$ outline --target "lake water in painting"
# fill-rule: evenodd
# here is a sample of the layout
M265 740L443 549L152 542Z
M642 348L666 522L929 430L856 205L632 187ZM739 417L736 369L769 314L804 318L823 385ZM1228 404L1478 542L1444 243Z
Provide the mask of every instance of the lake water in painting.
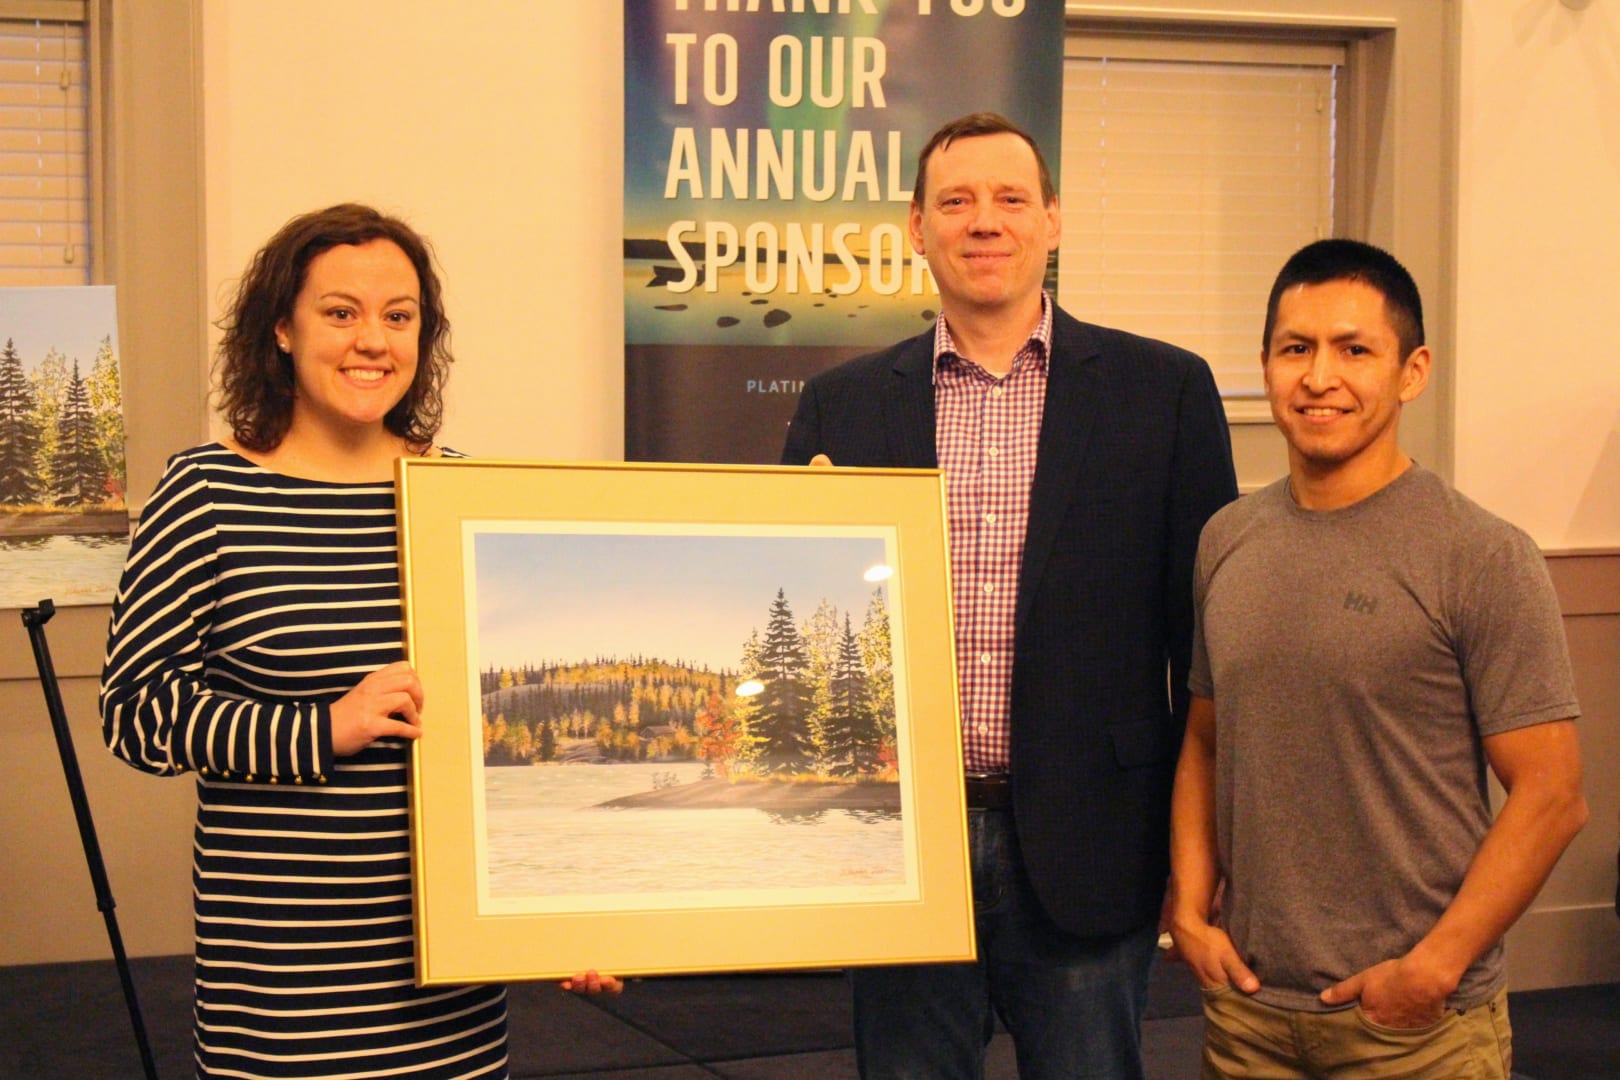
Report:
M603 809L598 803L650 790L658 782L689 783L704 772L700 762L484 768L487 895L495 900L558 897L622 898L615 906L638 906L628 898L659 893L658 906L682 899L670 894L787 890L835 890L852 886L904 887L908 879L900 815L832 809L805 816L773 815L756 809ZM783 904L796 901L792 892L778 897Z
M128 552L129 542L126 536L53 535L36 537L0 539L0 608L29 608L42 599L52 599L57 607L109 603L113 597Z

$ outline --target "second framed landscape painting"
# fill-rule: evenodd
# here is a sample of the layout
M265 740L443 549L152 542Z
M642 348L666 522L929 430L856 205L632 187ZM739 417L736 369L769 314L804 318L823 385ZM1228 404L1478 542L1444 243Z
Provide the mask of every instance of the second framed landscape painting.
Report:
M974 956L942 483L939 471L652 465L556 465L413 458L398 465L400 533L407 652L425 684L424 737L413 746L411 793L419 983L560 978L590 968L622 975L964 960Z

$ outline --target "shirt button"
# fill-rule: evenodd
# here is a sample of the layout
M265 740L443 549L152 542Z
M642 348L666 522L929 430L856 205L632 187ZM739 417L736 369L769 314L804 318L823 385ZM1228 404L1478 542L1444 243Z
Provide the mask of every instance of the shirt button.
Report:
M980 656L980 663L987 664L992 662L992 655L988 652L983 652Z
M991 389L990 394L993 398L998 398L1002 396L1004 391L1003 387L998 385Z
M993 593L995 589L995 585L992 581L983 585L983 591L987 594Z
M980 723L977 727L977 732L980 734L989 734L989 725L986 723Z
M989 512L984 515L984 521L988 524L995 524L997 520L997 514L994 512Z
M988 456L993 458L999 456L999 447L991 446L986 451Z

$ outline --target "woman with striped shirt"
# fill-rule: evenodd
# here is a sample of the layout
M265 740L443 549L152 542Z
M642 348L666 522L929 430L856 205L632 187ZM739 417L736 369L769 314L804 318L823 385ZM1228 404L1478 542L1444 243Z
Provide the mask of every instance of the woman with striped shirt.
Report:
M433 455L450 355L440 286L426 242L404 223L363 206L341 205L293 219L254 257L226 318L216 365L220 405L232 437L175 455L143 512L115 603L101 695L105 736L113 751L139 769L162 775L195 773L199 795L193 870L196 938L195 1054L200 1077L507 1077L505 992L501 986L415 987L406 791L407 746L422 734L422 684L402 656L393 469L401 455ZM581 991L618 990L617 980L588 973L563 985Z

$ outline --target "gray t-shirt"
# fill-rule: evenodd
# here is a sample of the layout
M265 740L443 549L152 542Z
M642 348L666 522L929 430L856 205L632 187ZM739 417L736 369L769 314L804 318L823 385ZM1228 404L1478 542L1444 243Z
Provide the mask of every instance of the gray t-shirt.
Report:
M1428 931L1451 901L1490 822L1482 737L1578 714L1558 604L1540 552L1530 538L1415 465L1391 484L1352 506L1328 512L1308 512L1293 502L1286 479L1230 505L1213 517L1202 534L1195 573L1196 622L1190 689L1216 702L1216 830L1224 877L1223 924L1262 982L1259 1000L1283 1008L1323 1011L1318 992L1363 968L1403 955ZM1492 997L1505 981L1499 941L1468 970L1448 1005L1467 1009Z

